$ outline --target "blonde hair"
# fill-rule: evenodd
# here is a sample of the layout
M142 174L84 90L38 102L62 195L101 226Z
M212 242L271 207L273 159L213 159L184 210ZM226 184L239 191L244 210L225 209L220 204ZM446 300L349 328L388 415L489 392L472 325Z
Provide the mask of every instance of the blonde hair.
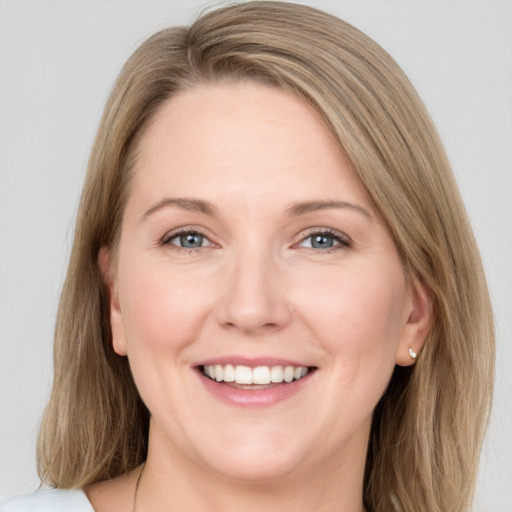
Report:
M393 511L397 503L403 511L453 512L467 510L472 497L479 454L490 406L494 366L494 342L492 313L482 267L470 225L438 135L422 103L400 68L378 44L342 20L310 7L288 3L259 1L228 6L203 15L191 26L166 29L149 38L126 63L108 100L93 148L79 210L72 253L60 303L55 336L55 373L52 393L42 424L38 447L38 467L42 481L58 487L76 487L121 474L139 465L146 458L149 414L138 395L127 362L112 351L107 292L97 263L101 246L116 247L136 145L160 105L173 95L205 81L234 80L257 80L299 96L322 116L390 229L408 275L424 283L430 292L434 318L429 336L414 368L396 368L388 388L375 410L368 453L363 493L367 511Z

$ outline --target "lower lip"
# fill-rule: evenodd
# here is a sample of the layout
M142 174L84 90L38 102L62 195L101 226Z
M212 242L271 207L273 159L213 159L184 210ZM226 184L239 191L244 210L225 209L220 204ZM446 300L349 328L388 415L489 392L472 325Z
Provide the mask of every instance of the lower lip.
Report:
M300 379L287 383L280 384L264 389L239 389L213 380L207 377L200 371L198 371L199 378L207 390L220 400L233 406L252 408L257 408L268 407L278 403L291 397L297 393L308 383L311 373Z

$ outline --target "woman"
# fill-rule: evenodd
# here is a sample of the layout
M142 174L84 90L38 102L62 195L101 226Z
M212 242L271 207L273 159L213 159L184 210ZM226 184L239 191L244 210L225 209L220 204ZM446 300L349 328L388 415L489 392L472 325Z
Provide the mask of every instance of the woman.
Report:
M488 415L493 373L493 330L488 295L475 243L444 152L425 109L401 70L378 45L346 23L309 7L275 2L250 2L206 13L189 28L171 28L147 40L125 65L108 102L90 159L56 331L54 388L42 425L39 446L39 467L42 481L64 491L48 491L2 504L1 510L36 509L53 500L66 510L218 510L253 509L455 511L469 509L480 447Z

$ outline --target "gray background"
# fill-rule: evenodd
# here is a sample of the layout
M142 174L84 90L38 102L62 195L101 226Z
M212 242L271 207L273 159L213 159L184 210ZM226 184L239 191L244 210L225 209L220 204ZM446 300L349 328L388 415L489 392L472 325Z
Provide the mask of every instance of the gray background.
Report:
M92 140L108 91L124 60L151 33L168 25L188 23L209 2L199 1L179 2L151 0L0 0L0 496L29 491L38 485L34 462L34 448L39 418L51 386L52 332L57 303L71 242L75 210ZM498 332L498 375L493 416L482 458L475 510L485 512L512 511L512 444L508 433L512 427L512 171L512 2L503 0L313 0L307 3L331 12L353 23L383 45L404 68L424 99L440 131L458 179L480 245L494 302Z

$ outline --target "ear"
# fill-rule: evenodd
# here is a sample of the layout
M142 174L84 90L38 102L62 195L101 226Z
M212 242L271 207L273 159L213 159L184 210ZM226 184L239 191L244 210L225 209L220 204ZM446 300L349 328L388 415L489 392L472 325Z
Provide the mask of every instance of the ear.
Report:
M103 245L98 254L98 263L107 291L109 306L109 313L112 339L113 349L118 355L127 356L126 344L122 314L119 302L118 295L117 282L114 275L114 268L112 251Z
M407 320L403 327L396 355L396 364L400 366L409 366L414 364L416 356L420 353L430 329L433 318L432 302L430 291L424 283L414 278L410 286L410 298L408 302Z

